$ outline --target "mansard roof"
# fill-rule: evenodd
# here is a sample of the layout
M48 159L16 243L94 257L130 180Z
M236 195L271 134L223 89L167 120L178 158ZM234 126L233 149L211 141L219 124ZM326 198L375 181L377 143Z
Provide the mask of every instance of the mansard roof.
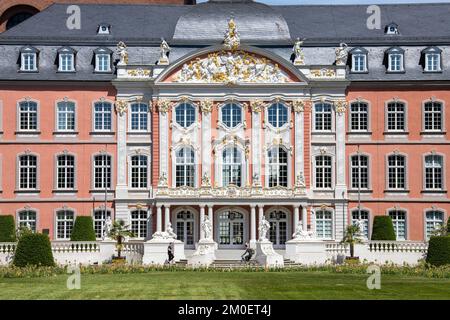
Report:
M231 3L217 0L192 6L174 5L109 5L79 4L81 11L81 30L71 30L66 27L66 21L69 16L66 12L67 4L55 4L15 27L0 35L0 42L25 40L44 41L91 42L116 43L120 40L130 43L159 43L162 37L169 41L190 42L205 45L201 42L218 41L226 27L226 20L233 16L237 21L241 38L250 44L265 43L272 40L272 45L300 37L307 38L305 45L309 43L333 43L344 41L353 44L402 43L427 41L449 43L450 4L405 4L381 5L381 28L373 30L367 29L367 5L297 5L271 6L244 0ZM396 22L401 30L401 35L384 35L384 27L392 21ZM111 35L98 35L97 30L100 23L111 24Z

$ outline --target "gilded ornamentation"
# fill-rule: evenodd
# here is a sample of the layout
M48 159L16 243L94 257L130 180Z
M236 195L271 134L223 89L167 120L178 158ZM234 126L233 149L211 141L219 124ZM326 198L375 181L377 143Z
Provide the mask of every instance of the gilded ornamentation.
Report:
M128 76L133 77L148 77L151 75L151 71L147 69L139 68L135 69L132 69L127 71Z
M297 175L296 180L295 186L301 188L307 187L306 186L304 177L303 172L301 172Z
M120 61L119 59L118 65L127 65L128 63L128 54L127 47L123 41L120 41L117 45L117 52L119 56Z
M340 115L344 114L346 111L347 107L347 103L348 102L339 100L340 101L335 102L335 106L336 112Z
M294 65L304 65L304 55L302 47L303 42L304 41L299 39L301 38L297 38L294 45L293 50L295 57L294 61Z
M225 33L224 38L223 44L226 50L237 50L240 44L240 37L238 32L237 29L236 23L235 23L233 18L231 18L228 22L228 28Z
M336 65L340 66L345 65L346 65L348 56L348 45L345 43L340 43L340 45L339 47L335 49L336 61Z
M116 112L121 116L125 113L127 112L128 105L127 101L123 100L117 100L115 104L116 108Z
M200 108L202 112L203 113L207 114L212 112L213 106L214 105L213 101L209 100L202 100L200 103Z
M165 114L166 113L170 110L172 103L171 101L164 99L159 99L157 103L158 107L158 111L161 113Z
M222 51L208 54L208 56L203 58L199 58L183 65L182 69L178 73L176 77L176 82L191 83L224 83L228 84L245 83L283 83L288 82L288 77L280 68L278 64L271 62L268 58L260 57L250 53L242 51Z
M264 106L265 105L263 101L257 99L252 101L251 100L250 105L251 111L255 113L259 113L263 110Z
M336 77L336 73L335 70L326 68L321 68L323 69L315 69L311 70L311 76L315 78L331 78Z
M208 174L209 173L205 172L202 178L202 186L205 187L210 187L211 185L210 179Z
M293 102L292 100L292 104L294 112L297 113L304 112L305 108L305 101L303 100L294 100Z

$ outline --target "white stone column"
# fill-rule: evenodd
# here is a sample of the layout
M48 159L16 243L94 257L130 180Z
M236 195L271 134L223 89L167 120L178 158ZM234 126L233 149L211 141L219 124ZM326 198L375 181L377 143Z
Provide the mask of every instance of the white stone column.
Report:
M212 157L211 146L211 121L212 101L203 101L199 104L202 112L201 131L202 138L201 136L201 153L202 177L207 176L212 182L211 171L210 173L211 167L211 161Z
M336 202L335 211L334 235L336 240L341 240L343 236L347 223L347 212L345 200L347 197L347 189L345 177L346 170L345 151L345 117L347 105L345 101L341 100L335 103L336 117L336 175L335 198L344 200L341 202Z
M117 158L117 167L116 171L117 181L115 186L110 187L115 188L115 195L116 199L128 199L127 170L127 116L128 102L119 98L118 96L116 103L117 138L117 153L112 155ZM115 205L115 219L125 221L128 225L130 222L130 213L127 203L118 201Z
M306 205L303 205L302 208L302 226L303 230L307 230L308 221L307 220L307 210Z
M164 230L167 231L168 224L170 223L170 205L164 205L165 209L165 219Z
M211 223L211 228L212 226L211 233L211 238L214 239L214 221L213 206L212 204L208 204L208 217Z
M169 138L169 128L168 121L169 117L168 114L169 110L162 109L160 105L159 114L159 136L160 162L159 161L160 171L160 177L165 174L168 180L168 162L169 156L168 152ZM169 109L169 107L166 108Z
M203 230L202 225L204 221L205 213L205 206L206 205L202 204L200 206L200 240L203 239L204 239L205 235Z
M258 210L259 208L258 215L258 224L260 224L264 214L264 206L262 205L258 205ZM259 238L259 233L258 235L258 240Z
M157 232L161 232L162 230L162 205L158 204L157 206L156 223L156 230Z
M251 205L250 228L250 247L252 248L256 247L256 205Z
M300 220L299 213L299 205L294 205L294 218L293 228L294 232L297 227Z
M304 168L304 110L305 106L303 100L302 102L296 101L297 105L294 104L295 120L295 127L294 131L295 139L295 179L299 174L303 174L305 177Z
M252 159L251 157L253 171L252 172L252 177L257 176L260 184L263 184L261 173L261 162L262 164L261 157L261 117L264 113L264 109L260 106L258 107L254 101L251 108L252 110L252 141L251 145L252 151ZM255 182L253 180L253 185Z

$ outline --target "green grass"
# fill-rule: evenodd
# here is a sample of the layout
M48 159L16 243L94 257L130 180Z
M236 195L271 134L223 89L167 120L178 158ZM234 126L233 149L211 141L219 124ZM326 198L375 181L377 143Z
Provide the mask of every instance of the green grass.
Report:
M64 275L58 275L53 277L31 278L0 278L0 299L161 299L343 299L450 299L450 279L440 279L410 276L390 275L381 275L381 290L369 290L366 286L366 281L369 275L357 274L339 274L327 272L197 272L182 271L175 272L156 271L151 273L141 274L82 274L81 279L81 290L67 290L66 283L68 276Z

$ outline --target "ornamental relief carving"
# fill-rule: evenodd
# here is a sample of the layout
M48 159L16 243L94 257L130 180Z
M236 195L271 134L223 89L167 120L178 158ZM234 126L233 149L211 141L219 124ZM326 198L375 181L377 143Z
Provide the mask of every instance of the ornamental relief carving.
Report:
M128 102L125 100L117 100L115 104L116 108L116 112L121 116L125 113L127 112L128 106Z
M212 100L202 100L200 103L200 108L202 113L208 114L211 113L214 106L214 104Z
M168 112L170 109L172 105L172 102L168 100L164 99L161 99L156 102L158 109L159 112L164 114Z
M184 64L182 68L175 76L175 81L185 83L224 83L228 84L247 83L285 83L289 81L287 74L281 70L278 64L266 58L240 50L238 51L224 51L211 53L203 58L198 58L193 61Z

